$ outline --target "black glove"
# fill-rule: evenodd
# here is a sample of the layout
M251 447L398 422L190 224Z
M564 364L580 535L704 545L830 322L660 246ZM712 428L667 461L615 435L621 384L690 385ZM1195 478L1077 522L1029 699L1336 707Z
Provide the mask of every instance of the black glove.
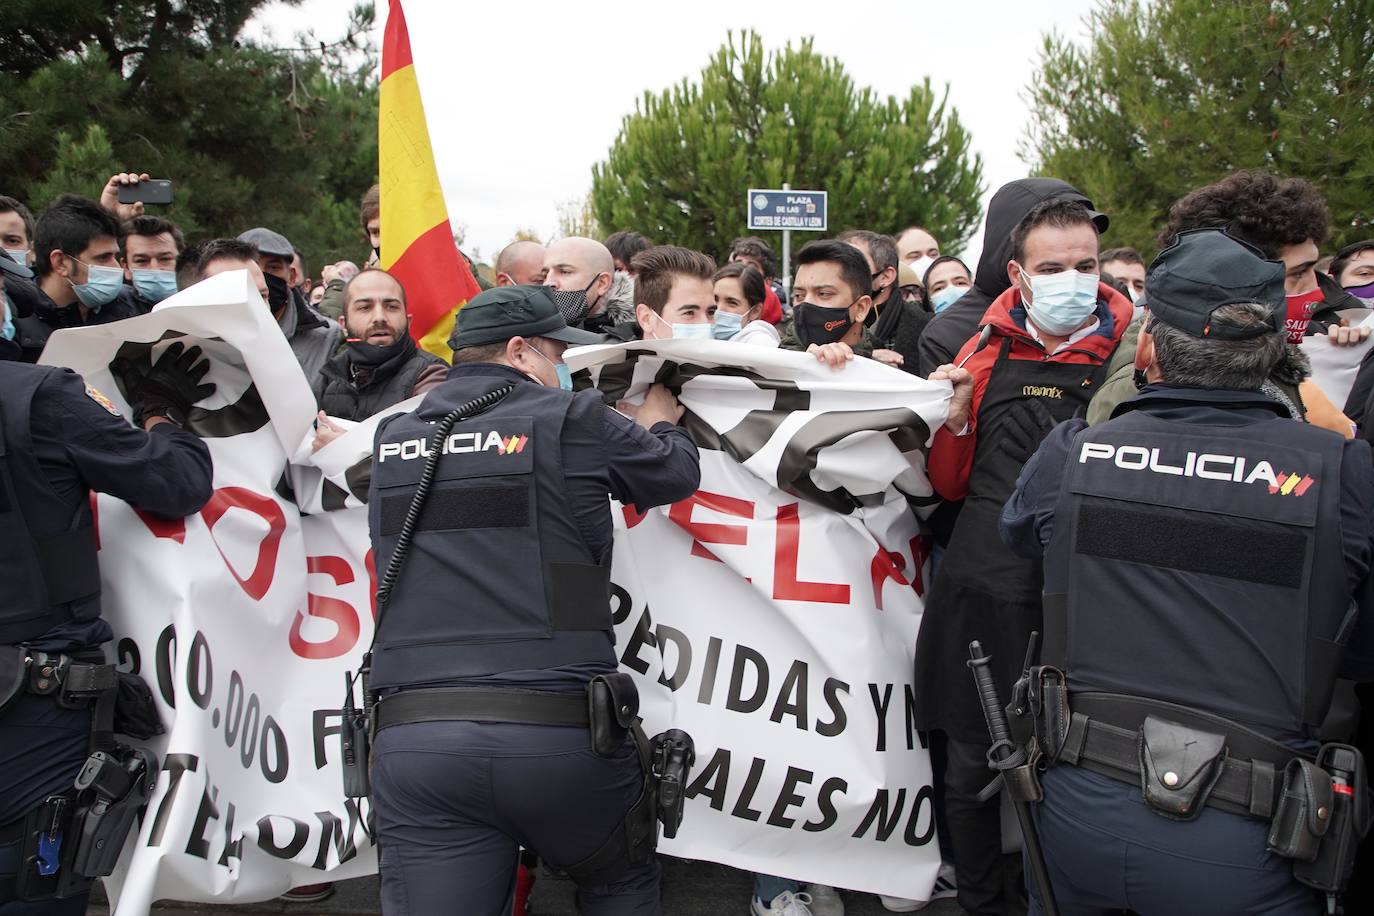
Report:
M217 387L212 383L200 383L210 368L209 359L203 359L200 346L185 347L180 341L167 347L154 364L146 355L138 361L120 360L111 365L111 370L122 382L126 398L134 409L134 422L141 429L150 417L162 416L180 425L184 423L193 404L213 394Z
M1008 410L1002 422L998 425L997 434L1000 440L1000 447L1009 455L1016 458L1022 465L1029 459L1057 422L1040 400L1030 397Z

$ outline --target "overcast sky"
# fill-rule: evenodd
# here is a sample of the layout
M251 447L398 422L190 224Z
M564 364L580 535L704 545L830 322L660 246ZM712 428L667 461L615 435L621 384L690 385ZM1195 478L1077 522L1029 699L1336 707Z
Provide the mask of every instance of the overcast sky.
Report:
M798 0L694 0L688 3L571 2L567 0L469 3L447 0L406 0L405 9L431 137L452 223L466 225L466 246L489 259L522 227L546 237L556 232L558 203L587 194L593 163L603 160L625 117L645 90L659 92L686 77L694 80L730 30L756 29L769 49L813 35L817 52L839 58L857 85L899 97L928 74L936 87L949 83L951 99L983 159L987 193L1027 172L1016 151L1027 121L1021 94L1030 78L1046 30L1081 39L1092 0L966 0L949 4L930 0L849 0L839 3ZM266 6L251 30L284 41L308 26L326 39L342 32L353 0L307 0L298 7ZM379 50L388 2L379 0L375 43ZM976 258L980 240L975 236L968 253Z

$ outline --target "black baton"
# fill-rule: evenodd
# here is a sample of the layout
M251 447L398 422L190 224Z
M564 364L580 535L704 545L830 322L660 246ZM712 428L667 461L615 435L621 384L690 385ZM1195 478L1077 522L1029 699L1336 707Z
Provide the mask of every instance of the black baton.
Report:
M1029 765L1026 751L1015 744L989 666L992 657L984 654L980 642L974 639L969 646L970 659L967 663L972 670L992 744L988 752L989 767L997 771L1005 789L1008 783L1003 774L1020 766ZM1033 820L1029 802L1018 798L1014 792L1010 794L1021 830L1026 854L1043 912L1048 916L1058 916L1058 910L1038 834Z

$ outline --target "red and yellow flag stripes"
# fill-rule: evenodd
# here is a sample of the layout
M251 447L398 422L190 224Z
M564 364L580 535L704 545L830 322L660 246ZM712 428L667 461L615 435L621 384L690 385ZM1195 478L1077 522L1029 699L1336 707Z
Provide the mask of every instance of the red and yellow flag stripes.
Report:
M413 60L408 32L400 0L391 0L383 42L379 111L379 164L381 239L380 264L398 278L406 290L411 320L410 333L423 348L446 359L452 358L447 342L459 308L479 292L479 286L455 246L431 146Z

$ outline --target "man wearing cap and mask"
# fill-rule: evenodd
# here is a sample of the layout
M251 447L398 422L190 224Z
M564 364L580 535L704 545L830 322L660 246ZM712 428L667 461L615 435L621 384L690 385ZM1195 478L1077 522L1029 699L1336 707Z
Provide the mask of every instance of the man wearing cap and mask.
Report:
M1001 516L1001 536L1018 554L1044 563L1044 664L1056 668L1044 679L1047 715L1037 726L1049 763L1037 822L1061 912L1324 913L1319 894L1296 880L1292 844L1310 829L1335 833L1348 822L1331 816L1334 803L1368 814L1362 771L1327 745L1313 770L1298 758L1315 750L1336 675L1368 679L1374 650L1368 625L1373 489L1368 445L1291 419L1261 388L1284 353L1285 266L1219 229L1185 231L1151 264L1146 281L1147 317L1134 361L1148 383L1096 427L1077 419L1058 425L1027 464ZM1299 797L1311 804L1293 820L1286 806ZM1330 781L1345 768L1348 787Z
M27 299L33 313L16 323L17 337L25 360L36 363L53 329L101 324L145 313L149 306L139 303L124 282L124 271L118 260L120 228L115 218L94 201L71 194L60 195L37 222L34 249L36 284L14 294Z
M259 263L267 284L269 307L287 339L309 383L314 386L325 363L334 355L343 339L343 330L311 307L295 287L299 280L292 265L296 250L285 237L270 229L259 227L242 232L237 239L257 248Z
M683 410L665 387L653 385L640 406L607 407L595 389L573 393L563 351L599 338L567 326L546 286L509 286L481 292L461 310L453 337L454 367L414 412L389 417L377 428L369 494L371 535L379 572L390 571L438 423L456 409L487 398L451 427L409 545L387 598L380 597L369 685L380 694L371 759L372 802L381 850L382 906L385 916L447 912L460 900L464 912L488 916L510 913L520 845L577 881L579 911L588 914L659 914L659 870L647 843L653 832L629 831L645 780L633 738L592 745L587 713L589 684L618 680L609 598L612 531L609 496L642 510L687 498L699 485L699 453L677 424ZM637 706L631 684L624 705Z
M415 395L424 394L442 382L449 368L442 359L417 347L410 334L404 287L392 274L377 268L359 272L343 289L344 313L339 320L345 331L345 346L325 364L313 387L320 410L319 431L342 431L325 416L359 421ZM317 448L324 444L317 435Z

